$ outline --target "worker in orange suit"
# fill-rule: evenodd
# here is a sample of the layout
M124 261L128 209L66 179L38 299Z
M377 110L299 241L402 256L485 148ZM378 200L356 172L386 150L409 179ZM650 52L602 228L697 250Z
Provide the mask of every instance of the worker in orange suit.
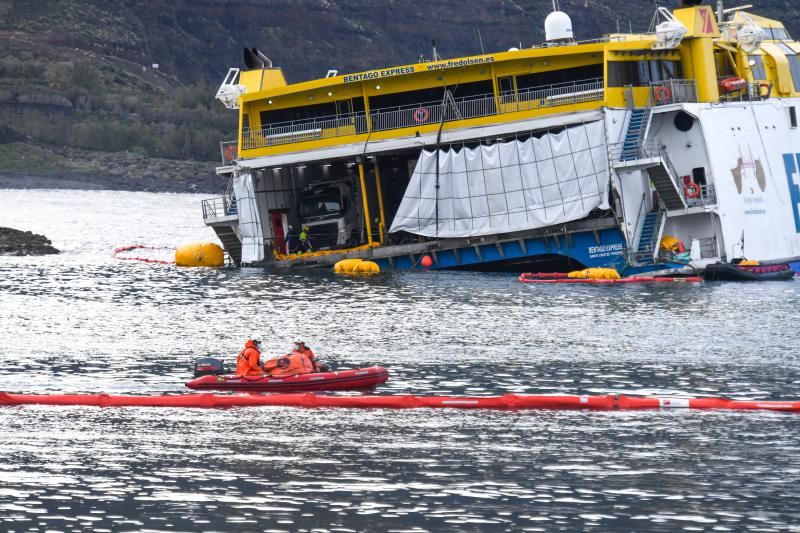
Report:
M293 352L299 353L305 355L314 367L314 371L318 371L318 366L315 360L315 356L313 352L310 348L306 346L304 341L295 341L294 345Z
M313 351L306 345L304 341L295 341L293 351L305 355L313 365L314 372L328 372L332 370L327 364L321 363L316 357Z
M246 340L244 349L239 354L237 358L237 363L236 376L263 376L265 372L260 359L261 352L263 345L262 341L257 338Z

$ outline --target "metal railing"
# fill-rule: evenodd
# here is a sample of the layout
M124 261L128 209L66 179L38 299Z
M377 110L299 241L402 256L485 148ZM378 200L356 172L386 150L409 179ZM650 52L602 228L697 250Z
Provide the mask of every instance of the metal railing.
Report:
M699 184L700 190L699 198L686 198L687 206L690 207L699 207L709 205L717 204L715 189L713 184Z
M660 159L665 168L670 179L685 203L686 201L683 184L678 182L678 174L668 155L667 151L663 148L659 139L656 138L652 139L641 139L633 141L628 141L612 145L609 150L612 160L616 161L629 162L646 159Z
M692 207L711 205L716 204L716 194L713 184L697 184L700 189L698 197L693 198L687 197L687 185L675 168L667 151L662 145L658 138L629 141L614 144L609 146L609 156L612 161L627 162L634 162L639 160L659 158L667 171L667 173L687 206Z
M636 220L634 224L633 229L636 233L638 231L640 222L642 221L642 214L646 213L647 209L646 194L648 193L643 193L638 212ZM633 259L637 251L640 238L640 233L637 233L636 238L636 246L634 246L634 239L630 238L628 239L630 244L628 251L629 251L629 259Z
M202 200L203 219L206 220L232 216L238 216L238 210L236 204L235 197L232 195L226 195L226 196Z
M720 91L720 100L726 102L739 102L760 101L769 99L772 94L774 86L774 82L747 82L747 85L740 90L729 91L729 92Z
M604 86L602 78L597 78L530 89L502 93L497 96L488 94L457 99L453 98L405 106L372 110L369 115L369 121L363 111L308 120L293 121L273 124L261 130L243 131L243 149L252 149L357 134L448 122L586 102L604 100Z
M677 103L688 103L697 102L697 86L695 80L679 79L671 79L663 81L650 83L650 101L653 106L665 105Z

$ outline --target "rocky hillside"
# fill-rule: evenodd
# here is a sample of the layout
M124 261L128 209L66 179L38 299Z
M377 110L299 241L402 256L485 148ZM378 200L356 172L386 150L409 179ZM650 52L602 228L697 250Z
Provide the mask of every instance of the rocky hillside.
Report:
M229 66L240 66L242 46L257 46L281 66L291 82L322 76L330 68L352 72L388 64L403 64L431 54L431 39L436 39L440 55L446 57L524 46L543 41L543 21L550 9L550 0L437 0L150 0L144 3L133 0L0 0L0 175L109 175L122 184L146 174L162 178L177 177L185 184L213 187L213 162L219 159L218 141L234 136L235 116L212 98ZM560 0L561 8L571 14L578 39L597 37L617 29L647 30L656 4L648 0ZM783 19L794 34L800 33L800 4L794 0L756 0L758 12ZM659 0L662 6L678 3Z

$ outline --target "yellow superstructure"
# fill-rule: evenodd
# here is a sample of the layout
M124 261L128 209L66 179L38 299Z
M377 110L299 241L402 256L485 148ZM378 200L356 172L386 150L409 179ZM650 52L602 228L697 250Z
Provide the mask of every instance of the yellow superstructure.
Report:
M584 43L564 42L527 49L410 64L324 78L288 85L279 68L258 69L242 72L240 82L247 90L240 98L239 158L244 159L294 152L301 152L354 143L424 135L449 130L525 120L546 115L585 111L604 107L642 107L664 98L681 102L718 102L721 98L720 81L731 76L768 87L774 97L800 95L800 65L796 65L800 44L790 41L781 23L739 11L721 28L710 6L698 6L674 10L673 15L687 30L679 46L667 50L654 46L656 34L619 34ZM748 51L737 43L736 29L749 20L763 28L767 38L758 50ZM682 82L676 95L676 80Z

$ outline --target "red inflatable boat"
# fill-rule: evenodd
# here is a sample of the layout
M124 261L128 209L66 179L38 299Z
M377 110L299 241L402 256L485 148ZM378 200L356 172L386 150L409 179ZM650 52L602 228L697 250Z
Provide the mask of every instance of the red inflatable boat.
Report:
M294 392L317 391L352 390L370 389L387 381L389 376L388 372L384 367L378 366L362 368L332 372L301 374L288 377L252 376L206 375L187 382L186 386L195 390L226 390L256 392Z

